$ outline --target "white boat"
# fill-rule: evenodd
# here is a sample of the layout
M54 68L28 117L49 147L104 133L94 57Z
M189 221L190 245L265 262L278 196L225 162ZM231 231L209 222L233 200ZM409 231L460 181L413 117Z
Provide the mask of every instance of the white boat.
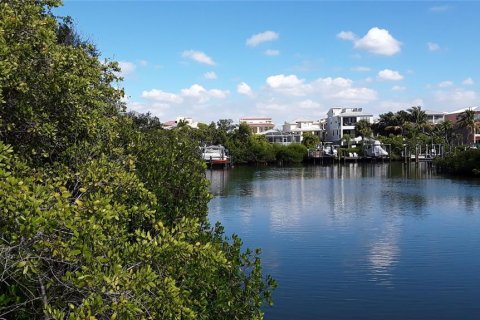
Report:
M206 146L201 148L201 155L203 160L212 165L229 165L230 163L230 156L228 156L228 151L224 146L220 145L212 145L210 146Z
M379 158L383 158L388 157L388 152L384 149L383 149L382 145L379 140L374 140L373 143L369 144L365 146L365 154L369 157Z
M336 147L329 143L324 143L322 147L323 156L328 157L337 157L337 154L338 152Z

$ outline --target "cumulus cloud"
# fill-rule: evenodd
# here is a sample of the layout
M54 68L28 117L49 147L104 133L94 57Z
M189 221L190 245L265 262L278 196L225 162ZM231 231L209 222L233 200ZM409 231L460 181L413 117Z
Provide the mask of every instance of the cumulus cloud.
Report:
M364 87L356 87L351 79L348 79L340 77L335 78L329 77L323 78L319 78L313 81L307 83L304 79L300 79L295 75L290 75L286 76L282 74L268 77L266 81L268 88L275 92L286 96L301 97L308 95L314 97L318 96L319 98L334 101L335 103L352 102L365 102L372 101L377 99L377 91Z
M280 55L280 51L279 50L269 49L267 50L263 53L267 56L276 56Z
M300 79L295 75L290 75L286 76L282 74L268 77L266 80L267 85L272 89L284 94L288 95L299 96L303 96L308 92L309 86L304 84L305 80L304 79Z
M451 81L443 81L439 83L438 86L440 88L445 88L453 86L454 83Z
M118 64L121 70L119 73L120 76L125 77L126 77L134 73L136 69L136 65L134 63L127 61L118 61Z
M353 32L349 31L342 31L337 34L337 38L344 40L352 40L352 41L357 39L357 37Z
M211 65L215 65L215 64L214 60L203 52L199 51L191 50L186 50L182 52L182 57L191 59L197 62L204 64Z
M217 89L213 89L209 90L206 89L202 86L198 84L194 84L190 87L181 90L181 95L186 99L192 100L198 103L205 103L212 98L223 99L228 96L229 92Z
M301 101L298 103L298 107L302 109L316 109L321 108L321 104L317 102L310 100L312 99L308 99L306 100Z
M204 74L204 78L208 80L213 80L217 79L217 76L215 72L211 71L212 72L207 72Z
M368 31L366 35L358 39L355 34L350 31L343 31L338 34L337 33L337 37L343 40L348 40L353 42L355 48L365 50L373 54L391 56L396 54L401 51L401 42L396 39L392 36L388 30L379 28L377 27L373 27Z
M223 99L227 97L230 91L226 90L214 89L207 90L202 86L198 84L194 84L188 88L184 88L178 94L174 93L167 92L157 89L147 90L142 92L141 97L147 100L152 101L156 103L163 103L166 105L176 104L176 105L193 103L205 103L211 99Z
M262 43L276 40L279 38L279 34L273 31L266 31L264 32L252 35L251 37L246 40L246 45L250 47L254 47L257 46Z
M432 42L427 42L427 46L428 50L432 52L440 50L440 48L439 44Z
M378 77L383 80L387 80L394 81L402 80L404 77L397 71L392 70L388 69L385 69L378 72Z
M163 90L153 89L151 90L142 92L141 96L146 99L161 102L179 104L183 102L183 98L180 96L176 94L162 91Z
M474 84L474 80L470 77L466 79L461 83L464 85L472 85Z
M475 105L478 101L478 95L475 91L471 90L467 90L460 88L451 88L448 90L442 90L434 92L434 97L436 102L446 107L451 108L454 106L460 107L461 106Z
M237 85L237 92L244 95L251 97L253 96L253 92L251 88L247 83L243 82L242 82Z

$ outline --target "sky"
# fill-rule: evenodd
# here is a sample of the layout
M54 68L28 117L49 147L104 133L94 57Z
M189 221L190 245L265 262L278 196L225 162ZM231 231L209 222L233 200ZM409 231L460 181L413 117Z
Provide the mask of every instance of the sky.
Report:
M128 110L156 115L163 121L175 120L179 115L207 123L221 119L233 119L235 123L242 117L272 117L278 128L286 121L302 118L316 120L324 118L331 107L360 107L374 115L419 106L426 110L451 111L480 104L480 40L478 42L480 2L340 1L222 1L94 1L66 0L64 6L54 11L56 15L73 17L78 32L97 45L103 59L119 61Z

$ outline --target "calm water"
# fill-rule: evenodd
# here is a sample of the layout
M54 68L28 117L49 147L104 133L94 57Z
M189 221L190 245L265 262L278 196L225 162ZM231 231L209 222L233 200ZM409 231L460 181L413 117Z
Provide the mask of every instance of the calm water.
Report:
M436 175L424 166L406 168L401 163L368 165L354 164L342 166L316 166L292 168L237 168L227 171L208 171L207 176L212 182L211 189L215 196L210 205L210 220L222 222L228 234L238 233L247 247L262 247L265 271L273 275L280 284L274 295L275 307L266 309L266 319L480 319L480 182L448 179Z

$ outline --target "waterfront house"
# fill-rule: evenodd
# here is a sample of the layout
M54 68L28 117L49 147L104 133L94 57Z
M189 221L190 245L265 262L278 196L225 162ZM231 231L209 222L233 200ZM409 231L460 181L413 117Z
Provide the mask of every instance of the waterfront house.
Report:
M259 133L260 135L264 135L269 142L278 144L287 145L293 143L300 143L301 141L301 134L297 132L283 132L277 129L272 129Z
M364 112L362 108L347 108L335 107L337 108L332 108L328 111L327 116L325 131L326 131L325 140L329 142L339 142L342 140L343 136L347 134L351 136L352 138L356 136L355 127L356 123L361 120L366 120L370 123L373 123L373 114Z
M427 122L435 125L445 121L445 117L446 113L444 112L435 111L431 110L425 110L425 113L427 118Z
M188 117L179 116L174 120L167 121L162 123L164 128L167 129L171 129L175 128L182 122L189 126L193 128L198 128L198 122L194 122L192 118Z
M460 114L467 110L471 110L475 112L474 118L477 125L474 130L473 136L470 132L464 132L465 137L466 139L469 143L480 144L480 129L478 125L480 122L480 107L467 107L469 108L465 108L450 112L445 115L445 120L448 120L455 124L457 123L457 119Z
M240 123L245 123L251 128L252 132L252 133L257 134L273 129L275 125L272 121L272 118L268 117L242 117L244 118L240 118Z
M286 133L296 134L300 136L300 142L303 138L303 133L311 133L319 137L323 141L325 137L325 126L326 120L311 120L299 118L294 120L290 122L285 122L283 125L283 132Z

